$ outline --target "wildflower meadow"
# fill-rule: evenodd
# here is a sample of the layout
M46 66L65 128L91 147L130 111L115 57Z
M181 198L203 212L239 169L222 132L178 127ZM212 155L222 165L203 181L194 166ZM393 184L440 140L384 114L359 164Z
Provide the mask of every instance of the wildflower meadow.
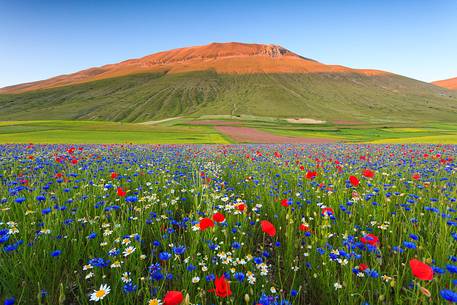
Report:
M15 145L0 145L0 301L4 304L50 305L77 304L131 305L226 304L311 304L373 305L378 304L447 304L457 301L457 145L353 145L345 144L299 145Z

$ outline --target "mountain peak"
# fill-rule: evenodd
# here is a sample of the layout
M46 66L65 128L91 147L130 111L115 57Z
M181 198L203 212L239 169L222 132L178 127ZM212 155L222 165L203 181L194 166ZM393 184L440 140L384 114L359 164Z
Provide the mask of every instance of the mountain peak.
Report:
M217 59L240 57L247 57L260 56L273 58L286 57L292 57L310 60L302 57L292 52L281 46L272 44L257 44L251 43L229 42L224 43L214 42L207 45L181 48L161 52L149 55L137 60L139 62L146 62L162 64L180 62L198 59L200 60Z
M87 69L75 73L58 76L45 80L11 86L0 89L0 93L16 93L64 86L141 73L164 73L171 74L210 70L222 74L251 74L294 73L298 74L309 73L353 73L369 75L376 75L386 73L381 71L356 69L335 65L327 65L298 55L281 46L273 44L263 44L232 42L221 43L216 42L206 45L181 48L156 53L139 58Z

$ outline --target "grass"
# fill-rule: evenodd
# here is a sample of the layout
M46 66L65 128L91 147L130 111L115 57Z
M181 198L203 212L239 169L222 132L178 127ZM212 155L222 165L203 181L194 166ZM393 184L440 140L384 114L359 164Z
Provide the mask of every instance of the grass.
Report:
M388 146L335 144L309 146L305 151L301 145L212 145L205 146L97 145L0 145L0 302L15 297L15 305L37 304L44 305L90 304L119 305L157 304L154 299L163 300L168 290L179 291L186 299L180 304L231 304L349 305L372 304L397 305L422 304L447 304L439 293L446 289L455 291L455 273L457 269L456 170L457 145L392 145ZM436 271L430 281L413 276L409 262L414 258ZM214 277L224 275L230 282L231 295L224 298L211 292L215 287ZM98 303L91 302L89 296L104 283L112 290ZM203 218L212 219L217 210L226 220L203 230ZM270 221L276 232L262 230L261 221ZM315 172L315 177L306 178L308 171ZM362 175L369 168L372 176Z
M200 126L190 127L192 126L168 127L143 125L124 123L102 122L68 121L27 121L17 122L2 122L0 125L0 143L76 143L104 143L108 144L113 143L131 143L140 144L144 143L167 144L176 144L191 143L196 144L213 143L220 144L229 142L224 136L217 133L210 127Z
M263 130L274 134L286 136L312 138L330 138L341 142L358 143L436 143L457 144L457 128L454 124L444 123L433 123L425 124L420 127L405 127L400 123L389 128L384 124L339 125L330 123L313 125L287 123L283 120L277 118L252 116L242 116L235 118L228 116L204 116L199 117L182 117L152 124L142 124L94 121L18 121L0 122L0 143L95 143L173 144L215 144L232 143L231 139L218 132L211 126L192 125L193 120L216 120L237 121L242 126Z
M429 121L454 122L457 115L457 97L455 93L432 85L396 75L370 76L351 74L274 74L228 75L206 71L178 74L149 73L102 80L89 83L18 94L0 95L0 120L43 120L49 118L64 120L101 120L108 121L141 122L181 116L226 115L243 115L255 117L279 117L286 118L302 117L329 121L346 120L373 123L431 122Z

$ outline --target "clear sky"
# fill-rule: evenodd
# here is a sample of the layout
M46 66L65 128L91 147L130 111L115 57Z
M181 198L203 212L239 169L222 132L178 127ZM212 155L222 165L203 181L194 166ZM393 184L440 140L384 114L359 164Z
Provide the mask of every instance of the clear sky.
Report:
M86 68L143 56L152 53L179 47L231 41L279 44L301 55L329 64L339 64L356 68L372 68L385 70L426 81L457 77L457 0L394 0L276 1L265 0L197 1L188 0L136 1L65 0L51 1L44 0L30 1L0 0L0 87L77 71Z

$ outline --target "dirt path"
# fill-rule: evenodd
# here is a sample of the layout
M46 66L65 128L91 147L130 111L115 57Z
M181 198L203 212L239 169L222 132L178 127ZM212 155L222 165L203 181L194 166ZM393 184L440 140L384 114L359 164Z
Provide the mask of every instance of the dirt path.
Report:
M293 137L277 135L267 132L252 128L245 127L225 126L215 126L214 128L218 131L229 137L237 142L244 143L275 143L282 144L286 143L295 144L315 144L330 143L337 142L333 139L323 138L311 138Z

